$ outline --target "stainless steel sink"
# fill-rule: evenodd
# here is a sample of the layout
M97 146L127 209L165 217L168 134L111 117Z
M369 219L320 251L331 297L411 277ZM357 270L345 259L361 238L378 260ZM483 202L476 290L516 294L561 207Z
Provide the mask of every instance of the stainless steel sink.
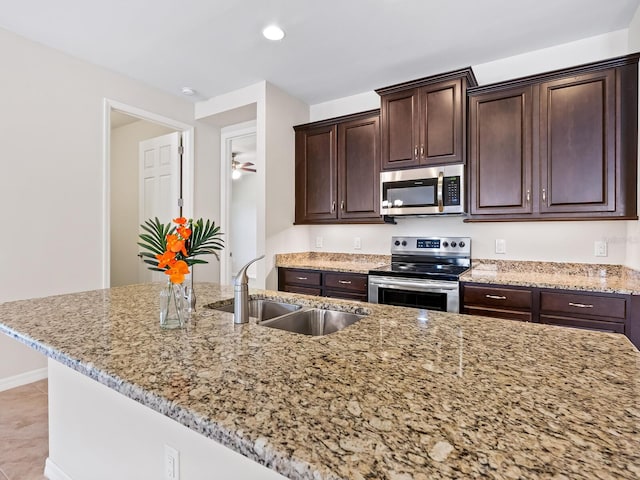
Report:
M303 309L303 310L291 313L281 317L261 322L259 325L307 335L318 336L330 334L340 330L360 320L364 315L321 309Z
M255 318L260 322L282 316L301 309L301 306L292 304L284 303L261 299L254 299L248 301L249 307L249 316ZM212 305L208 305L208 307L216 310L233 313L234 311L234 306L232 302L231 304L219 306Z

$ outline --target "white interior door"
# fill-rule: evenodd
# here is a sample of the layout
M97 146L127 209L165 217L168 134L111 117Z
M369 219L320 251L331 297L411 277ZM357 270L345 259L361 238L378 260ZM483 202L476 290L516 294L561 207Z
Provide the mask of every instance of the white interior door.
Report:
M147 219L158 217L161 223L168 223L180 213L178 204L180 192L180 166L179 157L180 131L139 142L139 225ZM141 261L139 268L139 281L143 283L155 281L166 281L167 276L160 272L153 272L148 269L148 265Z

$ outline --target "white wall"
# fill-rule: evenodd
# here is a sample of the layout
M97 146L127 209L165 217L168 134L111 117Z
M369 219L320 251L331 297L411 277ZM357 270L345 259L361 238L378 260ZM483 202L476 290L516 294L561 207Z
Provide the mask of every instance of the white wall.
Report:
M391 235L455 235L472 236L473 258L481 258L623 264L627 261L627 252L634 248L640 250L640 243L630 240L640 238L640 230L630 236L628 232L628 224L637 225L637 222L619 221L482 223L463 223L460 217L442 218L429 218L398 219L398 225L369 225L313 226L308 229L308 250L389 254ZM471 66L480 84L490 83L608 58L629 53L627 30L616 32L479 65ZM378 107L374 100L375 91L310 106L313 121ZM609 257L597 257L593 256L595 240L608 240ZM506 240L507 254L495 255L495 242L498 238ZM362 250L354 250L353 244L354 237L361 237ZM323 249L315 248L317 236L323 237ZM633 262L640 263L640 257Z
M3 66L0 78L0 128L3 150L0 162L4 180L0 194L2 216L16 236L3 235L1 246L5 254L0 282L0 301L37 297L101 288L103 277L103 139L104 97L189 124L194 124L194 106L189 102L107 70L82 61L0 29L0 61ZM0 336L0 365L15 364L18 371L32 368L34 357L39 367L44 359L27 349L14 347L8 337ZM209 139L212 128L197 122L195 136L196 167L209 156L208 148L216 143ZM207 193L196 183L196 201L206 199ZM210 214L217 216L217 202L211 201Z
M277 270L275 266L275 253L303 251L308 243L308 235L306 226L293 227L295 208L295 137L293 126L308 122L309 116L309 106L270 84L267 84L266 95L266 177L265 216L266 252L265 266L266 270L265 287L271 289L277 289Z
M257 231L256 248L259 255L264 253L266 258L256 264L256 280L254 284L257 288L268 288L275 289L277 285L277 276L275 266L275 254L290 251L302 251L308 248L308 236L306 227L293 228L295 198L294 192L295 138L292 126L307 122L309 118L309 106L290 96L267 82L261 82L254 85L241 89L196 104L196 118L221 126L252 119L242 115L249 111L255 112L256 140L256 163L265 165L264 169L257 172L256 194L258 199L265 199L257 202Z
M139 199L139 142L172 132L173 130L164 126L141 120L111 130L111 159L110 170L112 195L111 196L111 269L110 274L111 286L118 286L138 283L139 279L138 256L139 248L137 244L139 231L138 205Z
M230 210L230 216L232 220L229 235L230 240L229 249L233 251L232 264L232 275L235 276L241 267L257 256L257 205L262 202L258 202L257 191L258 177L256 173L244 172L242 176L232 182L232 198ZM256 170L263 169L263 165L257 163L248 156L243 156L242 161L251 161L256 164Z

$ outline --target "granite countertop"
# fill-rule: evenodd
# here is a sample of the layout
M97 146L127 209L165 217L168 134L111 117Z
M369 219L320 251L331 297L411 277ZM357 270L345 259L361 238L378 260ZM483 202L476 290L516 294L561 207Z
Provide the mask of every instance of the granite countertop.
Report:
M320 252L304 252L300 253L277 254L275 266L278 267L346 272L366 274L371 270L391 263L391 255L358 254Z
M231 314L200 308L198 318L185 329L165 331L158 327L157 297L160 285L140 285L0 304L0 330L64 364L230 448L293 479L378 479L411 480L471 478L518 479L565 479L569 478L638 479L640 468L640 355L624 336L536 324L516 324L512 321L437 312L421 312L411 309L274 292L251 290L252 296L286 300L307 305L330 305L349 311L369 312L368 316L342 331L323 337L307 337L254 324L234 325ZM199 304L226 301L232 297L231 288L197 283Z
M460 277L461 282L491 283L507 285L523 286L545 288L555 288L593 292L627 294L640 295L640 272L617 265L564 263L546 262L512 261L480 260L473 260L472 268Z

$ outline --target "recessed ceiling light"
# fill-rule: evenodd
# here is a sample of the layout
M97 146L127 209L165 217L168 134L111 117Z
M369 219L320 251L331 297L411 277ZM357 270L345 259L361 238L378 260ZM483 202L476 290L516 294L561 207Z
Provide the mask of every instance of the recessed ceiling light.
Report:
M194 89L184 86L186 87L182 87L181 91L183 95L190 96L194 96L196 92Z
M275 25L271 25L264 28L262 32L264 37L270 40L277 41L282 40L285 35L284 31L279 27Z

